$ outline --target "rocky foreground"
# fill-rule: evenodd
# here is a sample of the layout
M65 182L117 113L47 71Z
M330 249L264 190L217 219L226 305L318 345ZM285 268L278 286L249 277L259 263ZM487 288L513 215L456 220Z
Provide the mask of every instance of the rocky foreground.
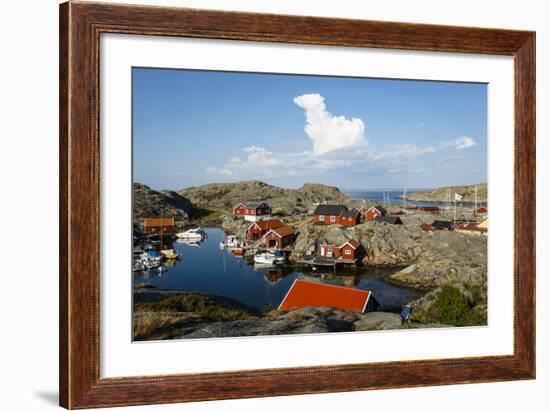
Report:
M402 325L399 314L380 312L362 314L325 307L309 307L286 312L271 310L263 314L228 298L192 293L162 290L147 288L134 290L134 339L138 341L189 338L212 338L267 335L300 334L403 329L442 326L438 324L432 324L413 321Z

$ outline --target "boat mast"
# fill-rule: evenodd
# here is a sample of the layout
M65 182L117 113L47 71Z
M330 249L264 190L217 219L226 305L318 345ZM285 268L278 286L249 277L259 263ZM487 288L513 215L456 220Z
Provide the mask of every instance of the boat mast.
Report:
M476 213L478 208L477 191L477 185L475 185L475 198L474 209L474 213Z

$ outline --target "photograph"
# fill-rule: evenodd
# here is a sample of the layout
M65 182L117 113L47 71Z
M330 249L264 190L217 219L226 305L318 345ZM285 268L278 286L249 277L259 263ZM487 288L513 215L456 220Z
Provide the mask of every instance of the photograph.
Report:
M133 254L133 341L328 333L487 325L487 234L488 230L487 179L487 84L477 83L132 67Z

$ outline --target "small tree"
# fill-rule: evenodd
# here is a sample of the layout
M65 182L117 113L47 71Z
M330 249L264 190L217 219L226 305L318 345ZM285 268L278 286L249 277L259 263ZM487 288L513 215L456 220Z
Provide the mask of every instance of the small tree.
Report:
M457 288L450 286L443 286L434 304L434 308L436 312L436 316L441 323L459 326L469 324L469 320L471 308L468 299Z

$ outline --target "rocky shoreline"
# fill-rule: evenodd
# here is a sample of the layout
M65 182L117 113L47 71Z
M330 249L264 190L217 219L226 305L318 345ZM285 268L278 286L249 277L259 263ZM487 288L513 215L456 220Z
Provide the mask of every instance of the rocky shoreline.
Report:
M487 236L473 236L450 231L425 232L419 227L422 222L432 223L437 217L427 214L422 215L401 215L403 225L389 225L368 221L353 227L315 225L301 219L293 220L287 218L288 224L294 227L298 234L293 250L289 257L291 262L298 260L302 255L315 252L315 241L320 239L331 244L341 244L350 239L355 239L365 247L367 254L363 261L364 266L390 268L401 267L402 269L384 280L394 285L419 290L427 295L408 304L413 308L412 318L424 322L440 323L443 319L455 325L485 325L487 321ZM239 219L228 217L223 220L222 227L229 234L245 235L247 224ZM455 316L449 315L456 307L458 311ZM445 301L449 302L449 307L445 307Z
M420 201L440 203L449 202L449 194L452 201L454 198L454 194L456 193L462 196L461 202L469 203L473 203L477 200L478 202L485 203L487 202L487 183L481 183L479 184L460 186L450 186L442 187L430 190L426 190L410 193L406 196L402 197L409 201Z
M263 313L229 298L196 293L162 290L149 287L134 290L134 340L139 341L173 339L210 338L271 335L387 330L442 327L445 326L438 323L420 322L415 320L402 324L399 314L384 312L374 312L363 314L326 307L310 307L298 309L288 312L282 312L272 309Z

